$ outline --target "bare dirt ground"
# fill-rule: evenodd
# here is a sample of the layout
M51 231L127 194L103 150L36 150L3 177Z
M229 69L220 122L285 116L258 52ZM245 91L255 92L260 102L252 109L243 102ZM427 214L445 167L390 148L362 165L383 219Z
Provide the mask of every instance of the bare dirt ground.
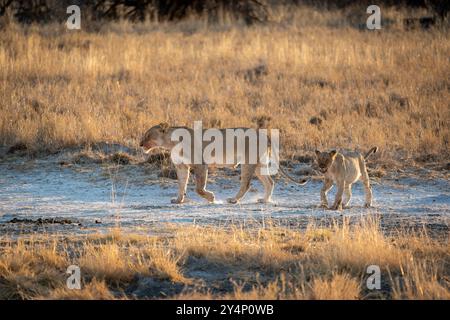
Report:
M143 228L158 231L158 227L165 223L203 224L220 225L236 224L261 226L268 220L284 226L306 226L311 219L319 220L325 223L343 216L356 218L375 213L380 215L383 228L392 230L399 226L417 229L425 227L433 234L444 236L448 235L450 216L450 194L448 170L434 171L423 168L419 170L399 170L390 173L381 178L371 177L374 196L374 207L370 209L363 208L364 193L361 183L354 184L351 208L343 211L337 212L319 208L320 177L315 176L306 186L298 186L277 177L273 204L264 205L255 202L262 192L260 181L254 180L249 192L239 205L226 204L226 199L237 192L239 184L239 170L216 170L211 173L208 188L216 194L217 203L209 204L196 195L193 184L188 189L188 202L182 205L174 205L169 202L176 194L176 179L162 178L158 167L144 162L122 165L115 163L97 163L93 161L79 161L73 164L74 152L67 151L37 159L12 155L4 156L0 164L0 231L9 233L50 232L68 232L77 234L106 231L119 225L124 230L135 231ZM311 164L289 163L289 169L293 175L309 168ZM334 188L328 196L331 202Z

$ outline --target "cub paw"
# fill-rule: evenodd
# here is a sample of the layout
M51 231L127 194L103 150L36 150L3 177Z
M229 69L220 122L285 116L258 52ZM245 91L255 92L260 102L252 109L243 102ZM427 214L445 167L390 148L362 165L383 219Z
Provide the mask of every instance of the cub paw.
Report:
M227 202L231 204L235 204L239 201L237 199L233 198L229 198L228 197Z
M171 199L171 203L174 204L180 204L185 202L184 199L174 198L175 199Z
M259 203L272 203L272 199L267 199L261 198L256 201Z

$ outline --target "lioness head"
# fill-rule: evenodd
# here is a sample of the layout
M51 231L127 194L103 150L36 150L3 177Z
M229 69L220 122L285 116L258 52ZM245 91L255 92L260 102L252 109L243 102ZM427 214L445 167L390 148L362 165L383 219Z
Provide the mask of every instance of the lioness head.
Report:
M322 173L326 173L329 168L332 164L337 154L337 150L333 150L329 152L321 152L318 150L315 151L316 158L319 168L319 169Z
M170 145L170 135L168 135L169 127L168 123L161 123L161 124L151 127L144 135L141 140L140 145L144 150L145 153L149 153L153 148L160 147L164 147Z

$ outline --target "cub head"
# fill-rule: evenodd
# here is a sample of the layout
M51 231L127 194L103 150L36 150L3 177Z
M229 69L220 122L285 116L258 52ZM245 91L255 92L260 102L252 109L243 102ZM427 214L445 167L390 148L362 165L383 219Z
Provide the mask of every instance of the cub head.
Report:
M321 152L318 150L315 151L316 159L317 163L319 167L319 169L322 173L326 173L329 168L333 163L335 159L337 154L337 150L333 150L329 152Z
M139 146L143 148L145 153L149 153L153 148L160 147L164 148L168 146L170 142L169 127L168 123L160 123L160 124L152 127L148 130L146 132L143 136Z

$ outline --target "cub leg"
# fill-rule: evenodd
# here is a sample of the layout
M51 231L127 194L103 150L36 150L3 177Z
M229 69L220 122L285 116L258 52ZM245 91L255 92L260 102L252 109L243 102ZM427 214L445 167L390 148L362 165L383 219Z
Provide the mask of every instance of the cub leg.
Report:
M346 183L344 187L345 201L343 202L343 206L345 209L348 205L350 201L352 196L352 192L351 190L352 184L348 184Z
M344 189L344 181L341 181L337 182L337 190L334 203L332 207L330 208L333 210L337 210L342 208L342 200Z
M211 191L206 190L206 186L208 174L208 169L207 165L199 165L195 167L194 166L194 171L196 187L196 192L202 197L211 203L214 202L215 198L214 193L210 192Z
M364 185L366 197L365 202L365 207L368 208L372 206L372 190L370 185L369 180L365 180L367 181L364 181Z
M262 199L258 199L258 202L265 203L269 203L273 200L271 199L274 187L274 182L272 178L268 175L265 175L261 174L261 165L256 168L255 174L259 180L260 180L264 187L264 193L265 191L264 198Z
M183 203L185 200L186 191L190 173L189 170L189 166L188 166L184 164L181 164L176 166L177 177L178 181L178 196L176 199L172 199L171 202L177 204Z
M325 178L323 186L321 190L321 206L325 208L329 208L328 207L327 193L330 191L333 186L333 182L331 179Z
M230 203L236 203L241 199L242 199L247 192L250 186L250 183L256 168L256 165L242 164L241 165L241 174L240 189L237 194L234 198L229 198L228 201Z

